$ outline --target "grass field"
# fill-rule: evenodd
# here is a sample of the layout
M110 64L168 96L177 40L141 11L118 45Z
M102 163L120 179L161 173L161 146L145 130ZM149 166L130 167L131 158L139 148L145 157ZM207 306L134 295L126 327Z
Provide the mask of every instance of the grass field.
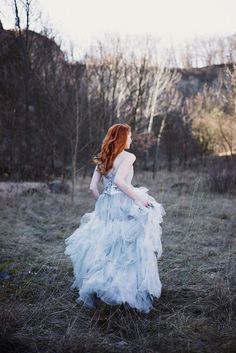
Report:
M204 173L187 171L169 173L161 170L154 182L148 172L135 175L132 184L147 186L151 194L164 206L166 213L162 226L163 255L159 262L159 271L163 286L161 299L154 301L154 309L147 315L125 307L101 305L95 312L75 303L77 292L70 289L73 277L70 260L64 255L64 239L78 227L81 214L93 210L94 200L88 191L89 179L78 179L76 190L75 204L71 206L70 195L43 193L26 194L19 191L1 192L0 226L1 230L1 262L0 266L1 286L1 310L0 314L1 336L0 352L14 352L34 353L127 352L224 353L236 353L236 195L209 193L204 186Z

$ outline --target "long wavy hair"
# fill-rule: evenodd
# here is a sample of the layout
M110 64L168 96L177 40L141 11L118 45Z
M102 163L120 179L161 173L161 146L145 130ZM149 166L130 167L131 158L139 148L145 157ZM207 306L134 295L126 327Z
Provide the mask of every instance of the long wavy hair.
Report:
M124 150L127 142L128 135L131 130L130 126L127 124L114 124L109 128L107 133L104 139L101 147L101 151L92 159L97 166L98 171L103 175L106 175L111 168L112 170L114 160L118 154Z

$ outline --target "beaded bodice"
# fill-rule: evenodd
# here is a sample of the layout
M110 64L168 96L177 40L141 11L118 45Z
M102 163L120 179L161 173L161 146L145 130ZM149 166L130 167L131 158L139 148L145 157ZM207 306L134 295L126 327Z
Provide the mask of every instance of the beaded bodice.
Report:
M103 176L103 182L104 188L103 193L108 195L112 195L121 192L121 191L118 187L114 182L114 177L115 179L116 172L110 170L106 176ZM131 183L133 176L133 165L125 179L128 184L132 184Z

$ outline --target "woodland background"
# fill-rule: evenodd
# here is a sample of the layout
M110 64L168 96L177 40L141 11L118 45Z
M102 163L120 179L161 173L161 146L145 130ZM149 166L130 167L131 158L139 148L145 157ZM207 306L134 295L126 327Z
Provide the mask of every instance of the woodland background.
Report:
M159 53L158 42L148 38L137 43L131 39L126 42L108 35L107 40L94 43L80 61L73 60L73 45L69 54L62 51L59 44L55 42L52 31L45 29L40 34L30 30L30 1L25 2L26 27L22 30L17 1L15 1L16 21L15 30L5 30L0 23L0 124L1 128L0 151L0 179L5 180L50 180L56 177L69 178L78 174L86 175L93 166L91 162L93 156L99 151L100 145L109 126L118 122L126 122L132 126L134 140L132 148L139 161L138 166L139 170L152 170L155 178L156 168L165 167L170 171L176 166L191 167L204 161L209 156L228 156L230 161L235 154L236 146L236 74L235 70L236 50L236 35L206 39L198 39L186 45L180 54L169 48L164 55Z

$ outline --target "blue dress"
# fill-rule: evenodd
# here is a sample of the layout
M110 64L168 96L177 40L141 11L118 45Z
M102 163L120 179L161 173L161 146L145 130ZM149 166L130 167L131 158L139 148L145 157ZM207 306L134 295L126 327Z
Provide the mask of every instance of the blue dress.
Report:
M79 227L65 240L66 244L65 254L70 256L73 265L74 277L72 288L77 288L79 292L78 303L82 302L90 308L95 307L95 295L108 304L113 305L125 303L141 312L149 312L152 307L153 298L161 296L161 284L159 276L157 260L162 254L161 234L162 230L160 224L163 220L165 213L163 206L147 193L148 189L144 187L134 187L131 183L133 176L133 166L125 180L139 193L145 194L152 203L153 207L140 207L117 186L114 182L115 173L111 170L106 176L102 176L104 188L96 202L94 211L84 214L81 219Z

